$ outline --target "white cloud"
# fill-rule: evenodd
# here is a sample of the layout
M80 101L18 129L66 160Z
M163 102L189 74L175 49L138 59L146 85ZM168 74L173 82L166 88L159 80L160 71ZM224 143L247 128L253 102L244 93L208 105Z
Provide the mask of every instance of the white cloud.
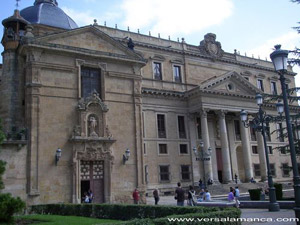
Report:
M300 38L299 34L295 31L292 31L288 33L273 39L268 40L263 44L254 49L248 50L245 52L252 54L256 57L259 55L261 59L265 59L266 57L270 62L270 56L269 58L270 53L274 51L274 45L278 44L282 44L282 49L291 50L293 50L296 46L300 47L299 38ZM299 66L294 66L292 70L298 74L295 79L296 81L296 86L300 87L300 70ZM291 55L289 55L289 57L294 57Z
M119 13L111 12L106 12L102 15L101 16L97 16L93 15L93 12L89 10L87 11L78 11L70 8L64 7L62 7L62 10L77 23L78 26L84 26L89 25L94 23L94 19L96 19L98 23L99 24L103 25L104 23L104 21L108 21L117 19L120 15ZM94 1L92 0L85 0L88 1Z
M121 7L125 14L124 19L123 26L135 29L141 28L141 29L146 27L154 33L160 33L164 35L185 34L190 34L204 29L213 25L221 24L222 22L232 14L233 8L232 0L184 0L186 1L178 0L123 0Z

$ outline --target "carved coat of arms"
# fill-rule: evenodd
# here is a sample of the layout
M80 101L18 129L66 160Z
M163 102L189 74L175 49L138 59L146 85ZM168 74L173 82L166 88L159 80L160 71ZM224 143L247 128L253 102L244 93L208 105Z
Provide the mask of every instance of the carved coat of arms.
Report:
M221 47L221 43L217 41L216 40L216 35L212 33L209 33L204 36L204 40L201 41L199 47L202 52L211 56L215 58L217 58L222 57L224 52Z

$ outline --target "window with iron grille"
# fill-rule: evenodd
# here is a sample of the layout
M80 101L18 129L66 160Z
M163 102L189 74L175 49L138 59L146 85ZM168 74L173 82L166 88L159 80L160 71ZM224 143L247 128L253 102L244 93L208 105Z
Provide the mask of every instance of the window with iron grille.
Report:
M280 142L284 142L284 136L282 123L277 123L276 126L278 139Z
M162 165L160 166L159 167L159 172L160 180L161 182L165 182L170 181L170 178L169 165Z
M190 166L188 165L181 165L181 170L182 180L187 181L191 180L190 179Z
M255 164L253 165L254 171L254 176L256 177L260 177L261 175L260 168L260 164Z
M148 165L145 165L144 169L145 167L145 182L147 185L149 181L148 178Z
M274 165L274 163L270 163L270 171L272 176L275 177L276 177L275 163Z
M158 137L161 138L166 138L166 134L165 121L165 115L161 114L157 114L157 118L158 132Z
M256 132L254 128L252 127L250 127L251 141L257 141Z
M180 154L188 154L188 148L187 144L182 144L178 145L180 146Z
M269 154L273 154L273 150L272 146L268 146L268 152Z
M197 131L198 139L202 139L201 123L201 119L198 117L197 116L196 123L197 121L196 127L197 125Z
M258 89L261 89L259 90L264 91L264 89L263 80L259 79L257 81L257 85Z
M238 120L234 120L235 133L236 139L237 140L241 140L241 136L240 123Z
M162 80L162 70L161 63L157 62L153 62L153 69L154 75L154 79L158 80Z
M101 72L100 69L98 69L82 67L81 70L81 97L87 98L89 95L90 97L94 90L95 91L99 94L100 98L101 96L101 75L100 77Z
M182 83L181 68L180 66L173 66L173 71L174 81L180 83Z
M168 154L167 148L167 144L159 144L159 154Z
M185 139L186 138L185 123L184 116L178 116L178 124L179 138Z
M265 128L266 140L266 141L270 142L271 140L271 138L270 125L271 124L267 123Z
M273 95L277 95L277 86L275 81L271 81L271 94Z
M254 154L258 154L258 147L256 146L252 146L252 153Z
M290 175L290 168L288 164L289 163L282 163L282 176L285 177L289 177Z

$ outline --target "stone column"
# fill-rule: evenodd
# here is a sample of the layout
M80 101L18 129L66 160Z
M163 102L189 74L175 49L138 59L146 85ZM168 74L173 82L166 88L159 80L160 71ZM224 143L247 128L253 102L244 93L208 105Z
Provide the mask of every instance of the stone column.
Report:
M192 168L193 180L194 183L200 180L200 165L199 161L196 161L196 157L193 151L193 147L197 147L197 139L196 115L194 114L189 114L188 117L188 122L190 141L190 148L189 148L191 159Z
M266 181L267 179L267 172L266 161L264 145L263 141L263 137L261 133L260 132L256 132L258 148L259 159L260 165L261 181Z
M225 113L223 110L218 112L219 120L220 136L221 138L222 154L223 174L223 181L224 183L228 183L232 181L231 166L229 149L228 138L226 123L225 118Z
M208 125L207 120L207 111L205 110L201 110L201 125L202 139L204 143L204 150L207 151L210 146L209 137ZM213 180L213 175L211 159L208 161L203 161L204 165L205 173L205 182L206 180L206 183L209 178Z
M243 159L244 163L245 175L245 181L248 182L253 176L253 172L251 156L250 150L250 146L249 129L244 126L242 121L240 121L241 136L242 142Z

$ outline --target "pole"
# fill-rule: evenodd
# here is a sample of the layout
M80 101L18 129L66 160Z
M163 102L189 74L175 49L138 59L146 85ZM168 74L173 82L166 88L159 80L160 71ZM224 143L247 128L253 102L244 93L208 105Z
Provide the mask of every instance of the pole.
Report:
M269 211L280 211L280 209L279 205L276 201L276 194L273 182L270 166L269 160L268 147L267 149L266 135L264 122L264 113L262 109L262 107L260 104L259 109L259 118L261 125L261 131L263 138L265 154L267 167L268 180L269 192Z
M300 179L298 171L298 167L296 158L296 154L292 130L290 119L289 108L286 90L286 86L285 81L284 72L280 72L280 79L282 91L284 106L285 115L286 119L286 123L288 135L288 140L289 142L291 159L293 171L294 190L295 200L295 205L294 209L296 218L298 219L297 224L298 225L300 225Z
M204 189L206 189L206 180L205 177L206 179L205 171L204 156L204 147L201 147L201 157L203 168L203 175Z

